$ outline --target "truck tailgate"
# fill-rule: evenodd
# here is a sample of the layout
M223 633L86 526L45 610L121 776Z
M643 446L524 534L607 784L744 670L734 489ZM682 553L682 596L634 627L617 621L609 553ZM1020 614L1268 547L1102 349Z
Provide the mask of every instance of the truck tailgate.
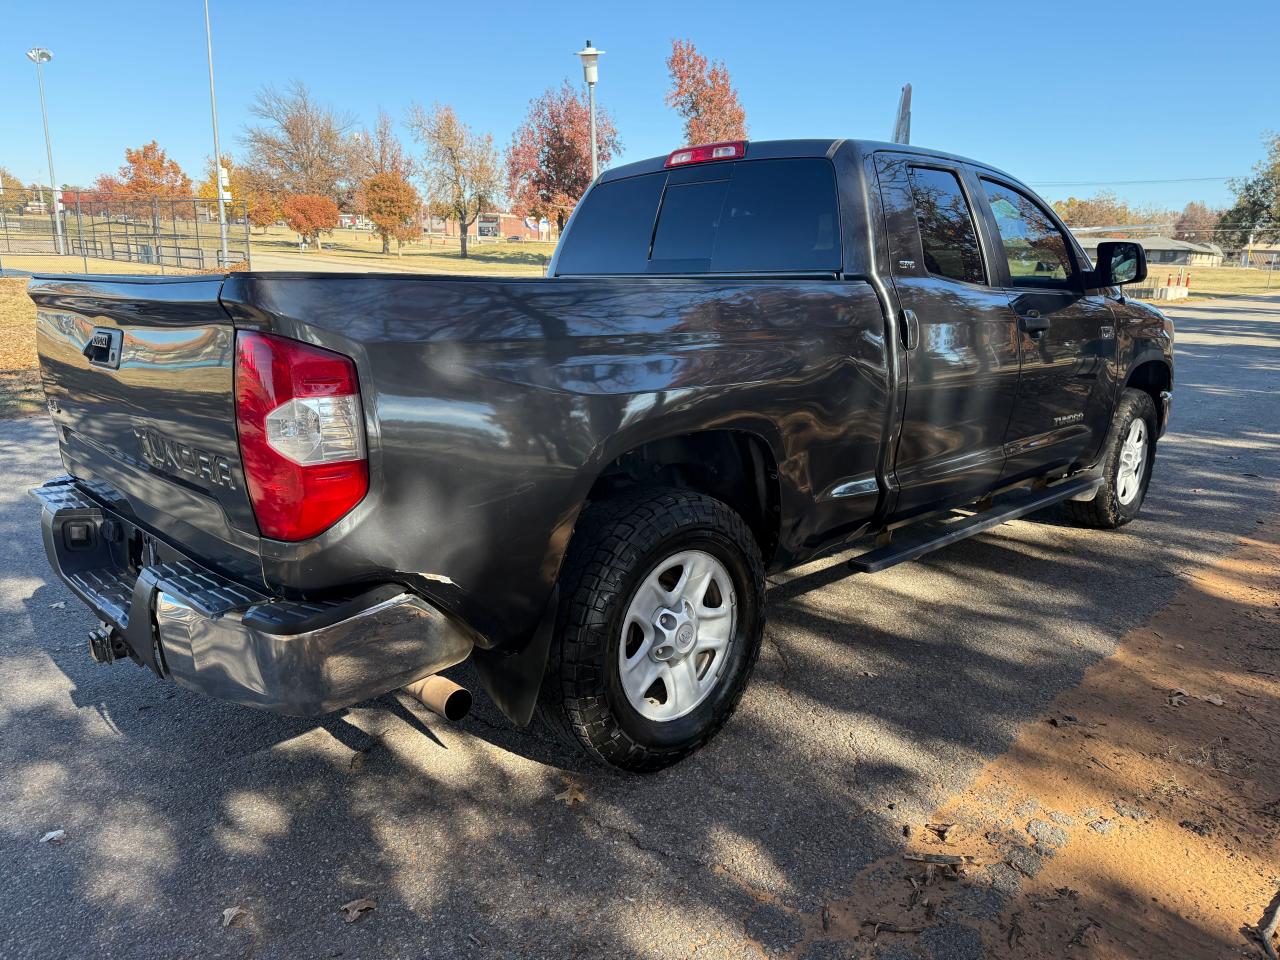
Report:
M200 556L203 562L243 582L261 583L258 533L241 466L234 402L235 329L219 300L222 277L121 279L113 278L34 278L28 290L37 307L37 347L45 390L65 467L89 491L158 536Z

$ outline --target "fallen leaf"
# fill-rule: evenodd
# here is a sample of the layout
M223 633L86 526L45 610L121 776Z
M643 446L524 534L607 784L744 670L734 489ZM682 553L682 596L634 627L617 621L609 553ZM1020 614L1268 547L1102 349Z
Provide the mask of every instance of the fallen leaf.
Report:
M247 916L247 911L238 906L223 909L221 924L223 928L231 927L243 918Z
M57 844L62 842L65 838L65 830L61 829L57 829L48 832L42 836L39 842Z
M554 799L571 807L583 802L587 799L586 795L581 789L576 782L569 781L565 790L560 793L555 795Z
M1177 707L1183 705L1187 702L1188 695L1186 691L1181 689L1175 689L1170 691L1167 697L1167 703L1171 706Z
M959 825L955 823L926 823L926 829L934 833L939 841L945 844L953 844L962 831Z
M1198 697L1200 699L1213 705L1220 706L1226 705L1224 699L1220 696L1216 694L1207 694Z
M342 905L341 909L344 914L344 922L353 923L359 920L365 912L374 910L377 906L377 901L369 898L359 898Z

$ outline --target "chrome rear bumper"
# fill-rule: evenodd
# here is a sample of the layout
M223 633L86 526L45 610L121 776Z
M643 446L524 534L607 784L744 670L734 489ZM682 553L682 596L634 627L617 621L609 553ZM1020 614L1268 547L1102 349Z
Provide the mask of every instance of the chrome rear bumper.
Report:
M467 634L437 609L399 585L387 584L341 600L303 601L274 599L209 571L166 544L160 544L118 514L93 499L69 477L61 477L31 491L43 503L42 528L46 551L55 572L95 613L111 633L114 648L181 685L216 698L293 715L320 715L399 687L464 660L473 647ZM128 559L136 538L146 539L146 564L131 566Z

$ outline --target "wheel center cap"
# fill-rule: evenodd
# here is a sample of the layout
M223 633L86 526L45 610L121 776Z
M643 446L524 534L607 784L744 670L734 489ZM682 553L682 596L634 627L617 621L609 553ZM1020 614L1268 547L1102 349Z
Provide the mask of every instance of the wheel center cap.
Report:
M693 625L689 623L684 623L676 633L676 642L679 647L684 650L691 646L694 640L695 631Z

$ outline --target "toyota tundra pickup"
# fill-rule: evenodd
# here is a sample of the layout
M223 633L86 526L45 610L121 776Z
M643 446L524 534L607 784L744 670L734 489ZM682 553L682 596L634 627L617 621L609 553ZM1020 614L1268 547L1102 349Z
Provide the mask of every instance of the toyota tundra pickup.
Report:
M536 715L595 759L632 771L658 770L705 744L730 717L757 660L765 617L765 574L840 551L852 574L871 573L1055 503L1087 527L1117 528L1138 514L1170 411L1173 329L1161 313L1121 292L1147 273L1141 245L1104 241L1093 264L1050 208L1021 182L985 164L913 146L830 139L705 144L603 172L576 208L544 278L276 273L170 278L36 276L32 281L42 378L66 473L37 488L51 565L100 621L89 647L100 662L129 658L161 677L217 698L296 715L322 714L382 694L471 658L484 689L513 722L526 725Z

